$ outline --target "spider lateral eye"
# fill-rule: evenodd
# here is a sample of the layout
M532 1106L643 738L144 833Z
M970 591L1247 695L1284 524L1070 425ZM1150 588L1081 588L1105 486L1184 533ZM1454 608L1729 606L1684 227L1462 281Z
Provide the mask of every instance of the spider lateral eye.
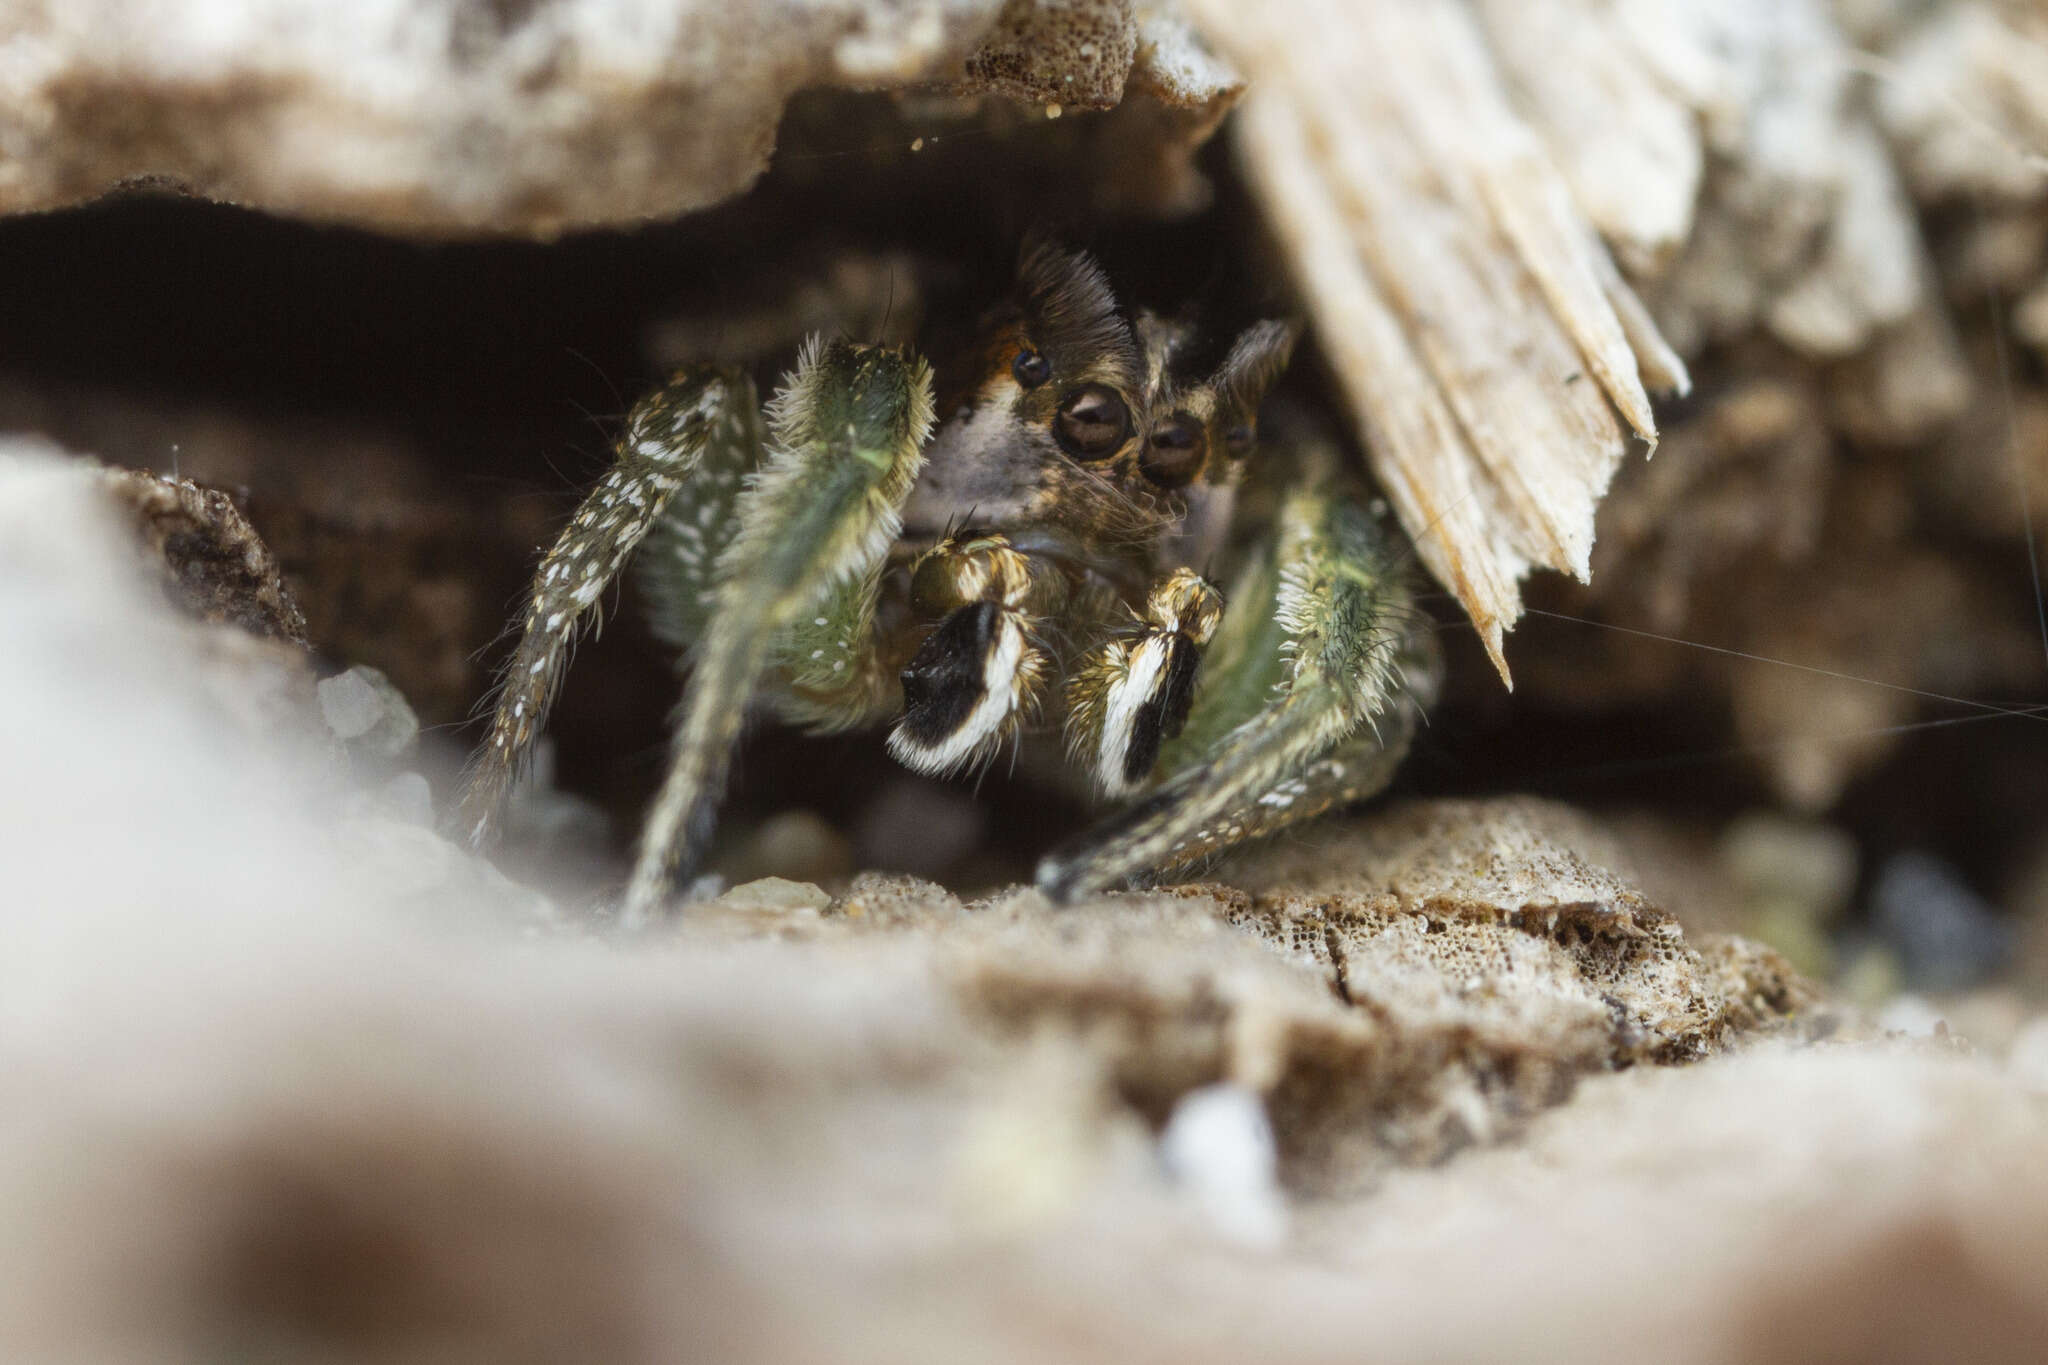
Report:
M1256 433L1254 428L1249 422L1232 427L1225 435L1225 445L1230 455L1235 458L1242 458L1250 453L1256 442Z
M1055 439L1066 453L1078 460L1093 461L1107 458L1121 448L1131 432L1131 420L1128 408L1122 398L1107 386L1092 383L1076 388L1063 397L1052 424Z
M1044 355L1032 349L1026 348L1020 350L1012 361L1012 375L1020 385L1027 389L1033 389L1046 383L1051 378L1051 365Z
M1163 488L1178 488L1192 480L1204 463L1205 443L1202 424L1190 414L1183 412L1171 415L1152 430L1139 459L1140 469L1151 482Z

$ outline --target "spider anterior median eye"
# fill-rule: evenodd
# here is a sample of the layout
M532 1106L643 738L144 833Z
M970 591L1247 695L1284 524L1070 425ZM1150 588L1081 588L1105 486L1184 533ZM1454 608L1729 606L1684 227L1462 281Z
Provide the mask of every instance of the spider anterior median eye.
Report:
M1013 361L1012 368L1013 375L1019 384L1028 389L1039 387L1051 378L1051 363L1040 353L1027 348L1019 351Z
M1153 428L1139 459L1140 469L1150 481L1161 487L1172 488L1185 485L1199 472L1204 460L1204 433L1200 422L1187 413L1175 413Z
M1126 404L1114 391L1102 385L1085 385L1071 391L1063 397L1052 424L1055 438L1063 450L1076 459L1090 461L1107 458L1120 449L1130 434L1131 418Z

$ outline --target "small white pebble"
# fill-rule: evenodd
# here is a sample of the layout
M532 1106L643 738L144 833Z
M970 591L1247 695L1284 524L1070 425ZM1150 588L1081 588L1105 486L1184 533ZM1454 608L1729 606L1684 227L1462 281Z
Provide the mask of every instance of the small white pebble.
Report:
M418 772L408 771L399 774L386 783L380 794L381 802L391 815L407 823L429 829L433 827L433 805L430 786L426 778Z
M1288 1211L1277 1181L1277 1151L1261 1097L1243 1085L1223 1083L1192 1090L1178 1100L1159 1139L1159 1153L1169 1175L1193 1197L1221 1235L1244 1246L1273 1249L1286 1239Z
M1908 993L1899 995L1886 1004L1878 1014L1878 1024L1883 1029L1916 1038L1932 1037L1945 1021L1943 1012L1923 996Z

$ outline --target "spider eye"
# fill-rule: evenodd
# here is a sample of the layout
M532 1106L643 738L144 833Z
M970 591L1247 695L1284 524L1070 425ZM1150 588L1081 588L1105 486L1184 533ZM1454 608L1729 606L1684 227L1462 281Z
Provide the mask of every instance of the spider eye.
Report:
M1027 389L1039 387L1048 381L1051 376L1050 362L1040 353L1027 348L1019 351L1013 360L1012 367L1013 376L1020 385Z
M1109 457L1122 447L1131 431L1131 419L1126 403L1107 386L1090 384L1076 388L1064 396L1052 424L1055 439L1066 453L1078 460L1095 461Z
M1199 472L1204 460L1204 436L1202 424L1189 414L1181 411L1167 418L1152 430L1139 459L1140 469L1151 482L1163 488L1176 488L1185 485Z
M1230 455L1235 458L1242 458L1251 452L1256 440L1256 434L1252 424L1246 423L1231 428L1225 435L1225 445Z

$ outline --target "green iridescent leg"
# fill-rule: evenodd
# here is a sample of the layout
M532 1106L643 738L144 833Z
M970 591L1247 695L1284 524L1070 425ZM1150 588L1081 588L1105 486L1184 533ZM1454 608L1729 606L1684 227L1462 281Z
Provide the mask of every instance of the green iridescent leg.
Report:
M874 624L882 567L879 563L866 573L838 583L812 611L786 630L776 646L774 667L777 685L771 700L775 711L786 721L818 734L836 733L877 721L896 707L896 676L886 668L875 638Z
M1041 862L1037 883L1053 900L1064 901L1190 863L1377 791L1390 779L1419 719L1419 689L1433 688L1431 637L1412 612L1409 594L1376 523L1357 501L1313 486L1286 498L1274 547L1242 576L1205 662L1205 680L1179 740L1162 755L1159 770L1169 775L1134 807L1105 821Z
M663 901L675 877L692 869L708 841L735 740L756 687L800 622L815 621L837 588L871 579L899 528L900 511L919 470L933 414L928 365L894 350L839 342L807 347L796 371L771 406L771 454L734 502L735 537L719 562L714 606L697 648L668 772L643 831L623 909L627 924L643 923Z
M634 407L616 447L614 463L543 559L530 592L520 641L499 679L491 731L473 761L460 805L459 830L473 846L486 847L495 839L504 804L543 727L577 636L602 595L649 532L692 502L700 469L753 464L761 446L759 415L753 385L742 373L706 368L684 372Z
M734 508L746 478L760 465L764 452L756 415L755 439L750 443L713 444L691 480L653 530L634 564L655 635L683 652L693 651L705 632L717 601L720 561L740 528ZM873 570L835 585L813 615L797 620L775 644L772 671L778 687L770 700L784 719L822 733L843 730L872 720L893 707L893 696L872 637L880 567Z

